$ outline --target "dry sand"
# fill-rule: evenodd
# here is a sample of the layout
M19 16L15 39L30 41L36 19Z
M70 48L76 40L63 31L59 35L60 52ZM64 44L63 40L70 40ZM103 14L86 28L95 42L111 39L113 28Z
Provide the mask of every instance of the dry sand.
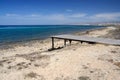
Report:
M69 44L68 46L61 49L53 50L54 51L49 51L47 50L51 48L51 43L50 39L46 39L48 40L41 41L37 40L35 41L31 41L22 43L18 43L14 44L4 45L4 47L0 48L0 80L120 80L120 46L116 46L99 44L92 44L76 42L73 42L71 46ZM104 37L112 30L116 30L116 28L114 27L108 27L104 29L94 30L87 32L83 32L82 35L90 36L95 37ZM56 47L63 46L63 41L61 40L56 40L55 45ZM76 33L76 35L81 35L81 31L80 33Z

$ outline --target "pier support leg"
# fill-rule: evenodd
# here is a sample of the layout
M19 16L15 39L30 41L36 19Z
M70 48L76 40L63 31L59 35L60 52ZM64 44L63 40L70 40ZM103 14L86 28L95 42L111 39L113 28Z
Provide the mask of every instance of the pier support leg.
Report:
M66 41L68 40L64 39L64 45L66 48Z
M54 49L54 38L52 36L52 49Z
M83 42L84 41L81 41L81 45Z
M73 40L69 40L70 46L72 41Z

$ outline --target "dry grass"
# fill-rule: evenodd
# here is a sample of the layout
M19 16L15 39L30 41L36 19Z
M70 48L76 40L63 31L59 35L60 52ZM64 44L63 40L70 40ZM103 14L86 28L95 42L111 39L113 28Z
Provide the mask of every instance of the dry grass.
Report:
M29 73L26 75L25 74L25 78L35 78L38 80L45 80L44 76L40 75L36 74L38 73L31 72ZM28 79L28 80L29 80L30 79Z
M3 67L3 63L7 62L9 60L1 60L0 62L0 66Z
M23 54L21 55L17 54L16 57L21 57L31 61L39 60L43 59L47 59L51 57L47 55L40 55L42 54L38 52L34 52L34 53L27 54Z
M77 79L80 80L92 80L87 76L81 76Z
M25 75L25 77L34 78L35 78L39 75L33 72L28 73L30 74Z
M109 38L120 39L120 26L114 26L117 28L114 30L110 30L107 35L103 36L104 37Z
M120 69L120 62L115 62L114 65L118 66Z

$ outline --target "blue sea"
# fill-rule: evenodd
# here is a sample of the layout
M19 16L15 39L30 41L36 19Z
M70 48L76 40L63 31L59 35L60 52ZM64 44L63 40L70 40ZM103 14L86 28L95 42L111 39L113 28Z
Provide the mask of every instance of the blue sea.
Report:
M0 25L0 43L14 42L21 41L31 40L40 39L45 39L53 35L63 34L67 34L79 31L81 31L93 29L105 27L103 26L96 26L88 25L90 26L86 25Z

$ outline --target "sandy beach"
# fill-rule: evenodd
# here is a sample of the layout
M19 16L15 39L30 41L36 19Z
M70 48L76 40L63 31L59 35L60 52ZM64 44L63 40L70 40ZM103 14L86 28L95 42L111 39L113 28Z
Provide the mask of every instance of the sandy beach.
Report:
M107 45L101 44L92 44L76 42L73 41L71 46L68 43L67 47L51 51L47 50L51 48L51 39L47 39L45 40L35 40L31 41L14 43L3 45L0 48L0 80L120 80L120 46ZM120 26L114 27L115 26L111 26L103 29L93 30L82 32L78 32L73 35L84 35L92 37L102 37L107 38L120 39L119 33L120 27ZM57 40L56 38L55 43L55 47L62 47L64 41L62 40Z

